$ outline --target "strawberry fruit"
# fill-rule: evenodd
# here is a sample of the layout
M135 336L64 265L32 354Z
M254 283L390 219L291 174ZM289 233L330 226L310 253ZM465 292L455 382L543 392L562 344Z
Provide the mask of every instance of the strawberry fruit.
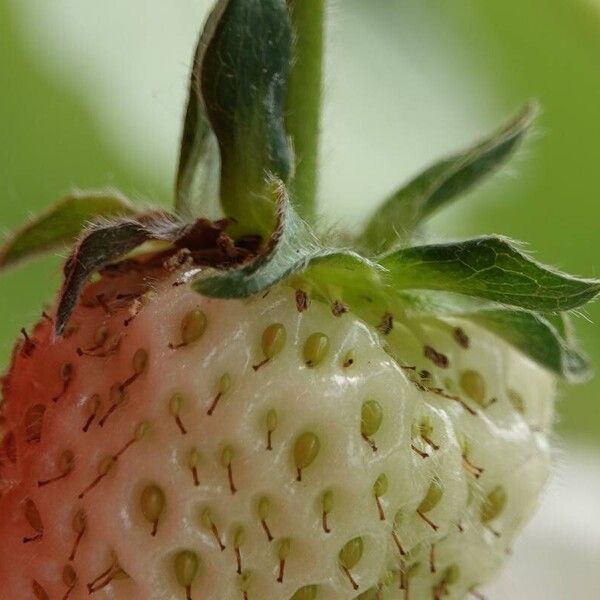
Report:
M57 303L16 346L10 370L3 380L3 429L0 456L0 574L2 598L127 598L160 600L187 598L312 600L481 597L478 589L499 569L517 534L534 509L551 469L550 443L557 380L585 378L589 367L572 340L567 314L597 296L600 282L565 275L531 260L514 242L497 235L446 244L413 245L428 216L500 166L521 142L536 113L531 105L488 139L433 166L385 201L351 243L337 243L316 224L314 201L324 3L275 0L221 0L212 12L196 51L177 180L175 212L142 212L116 192L80 193L67 198L7 240L0 261L3 267L66 243L73 244Z

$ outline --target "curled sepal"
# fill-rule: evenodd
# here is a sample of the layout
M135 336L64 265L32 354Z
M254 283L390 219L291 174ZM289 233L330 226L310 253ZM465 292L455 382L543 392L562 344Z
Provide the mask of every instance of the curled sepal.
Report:
M200 71L206 50L229 0L220 0L209 16L197 45L190 76L187 106L183 126L175 185L175 208L177 213L187 218L203 216L215 219L218 214L219 152L217 141L209 121L200 84Z
M184 225L180 222L174 220L164 213L152 213L138 219L117 220L104 223L97 223L83 233L64 266L64 281L61 290L55 325L55 333L61 335L74 307L82 287L91 275L100 268L119 259L149 240L172 241L181 235Z
M403 187L392 194L372 216L358 240L359 244L363 250L375 254L387 252L407 242L421 223L436 211L466 192L499 169L510 157L518 146L533 123L538 113L538 105L531 102L515 117L500 129L473 147L434 164Z
M205 109L219 145L221 164L221 204L225 214L237 220L236 234L267 234L272 231L275 209L264 189L269 186L265 174L270 173L285 181L290 177L292 158L284 123L284 107L291 60L292 32L289 13L285 0L229 0L219 3L210 20L210 30L205 46L201 51L201 64L197 66L197 77Z
M286 188L281 181L270 180L270 194L277 207L277 221L276 226L270 238L261 251L251 263L242 267L200 278L193 285L194 289L203 295L224 298L244 298L260 292L280 281L290 274L302 269L311 258L319 253L320 249L315 238L308 228L295 212L290 203Z
M388 270L389 284L397 290L408 289L434 290L457 293L489 300L503 304L539 312L560 312L580 307L595 298L600 292L600 280L583 279L565 274L537 262L520 250L515 242L500 236L488 236L459 242L418 246L401 250L388 255L378 262Z
M32 219L10 237L0 248L0 270L9 268L38 255L59 249L77 239L84 227L101 216L106 218L133 215L136 211L134 205L118 192L113 190L100 190L96 191L77 191L59 201L46 211Z
M158 242L158 245L151 248L149 254L154 255L162 253L165 258L179 249L186 249L186 256L193 265L208 265L222 267L242 263L254 256L254 250L246 247L237 247L225 232L229 220L211 221L200 219L189 223L163 212L155 212L141 215L136 218L99 222L84 231L80 237L64 267L64 282L60 293L55 328L57 335L61 334L70 317L82 287L93 273L112 263L119 262L130 253L146 242Z
M194 282L193 286L196 291L207 296L225 298L244 298L262 292L291 275L310 269L324 270L326 274L340 284L369 289L374 285L374 280L382 270L379 266L352 252L322 247L307 225L301 220L290 203L285 186L280 181L270 180L270 193L278 207L276 227L268 241L252 261L242 267L202 277Z
M591 374L590 364L585 356L581 354L569 330L568 315L543 315L521 309L509 309L493 303L464 297L459 295L433 292L402 293L401 299L410 314L418 318L423 316L431 318L457 317L466 319L475 323L500 337L541 366L573 383L585 381Z

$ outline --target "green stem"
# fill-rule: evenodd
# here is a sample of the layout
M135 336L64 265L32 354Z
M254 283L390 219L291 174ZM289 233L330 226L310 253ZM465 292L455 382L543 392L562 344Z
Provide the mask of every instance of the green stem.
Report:
M294 203L300 216L310 222L314 221L316 210L316 200L318 180L318 156L321 109L324 37L324 21L326 9L326 0L287 0L291 13L296 36L294 59L288 90L286 112L286 122L287 130L293 141L296 160L296 168L292 188Z

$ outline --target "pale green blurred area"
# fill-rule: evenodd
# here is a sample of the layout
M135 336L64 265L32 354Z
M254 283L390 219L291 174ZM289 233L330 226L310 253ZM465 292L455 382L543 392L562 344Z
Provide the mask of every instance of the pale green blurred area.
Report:
M343 0L332 9L323 149L322 195L327 219L353 227L385 194L436 157L460 147L492 128L532 96L539 99L545 108L536 133L507 172L436 219L431 229L437 239L491 232L502 233L527 242L537 258L580 275L600 276L600 8L590 0ZM114 185L138 199L168 202L190 59L197 31L209 3L191 0L151 1L0 0L0 228L9 230L74 187ZM39 315L41 303L51 301L60 276L58 259L47 259L0 277L0 361L6 363L15 335ZM560 431L576 438L600 441L600 378L586 385L564 389L560 406ZM600 304L595 304L576 322L581 340L598 365L600 360Z

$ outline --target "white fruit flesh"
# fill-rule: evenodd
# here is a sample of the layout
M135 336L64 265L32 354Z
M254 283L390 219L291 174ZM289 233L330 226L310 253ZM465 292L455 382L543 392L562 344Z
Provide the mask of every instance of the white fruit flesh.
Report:
M194 599L238 600L289 600L302 586L317 585L317 600L351 599L373 589L365 598L404 599L400 570L418 562L409 579L411 599L460 598L492 577L536 503L550 470L549 429L553 420L554 378L496 337L468 322L421 324L417 336L397 324L392 334L402 345L402 368L382 349L382 337L349 313L335 318L329 306L314 300L306 311L298 314L292 288L276 288L265 297L240 302L204 299L184 286L173 287L170 280L158 284L140 312L126 328L127 308L108 313L101 307L78 307L72 319L80 328L66 340L52 341L50 323L43 322L35 331L35 348L29 358L18 354L5 386L7 425L16 445L17 462L6 436L3 445L0 509L0 599L33 598L35 580L50 598L62 598L69 589L63 580L63 567L70 563L78 578L68 598L88 598L86 585L111 566L114 556L129 578L117 578L93 594L100 599L155 600L186 598L186 591L176 577L173 562L178 550L192 550L201 564L188 593ZM99 427L99 421L109 408L109 389L133 375L132 356L141 348L149 355L145 371L126 388L127 397ZM124 336L116 353L107 357L77 356L76 347L94 347L94 336L101 324ZM293 443L303 433L314 433L320 442L319 451L298 482ZM141 507L142 491L155 483L166 495L155 538ZM179 349L181 320L196 306L208 317L202 338ZM288 336L283 350L262 366L262 332L273 323L283 324ZM96 479L101 459L122 449L142 421L151 424L147 434L127 447L106 476L80 498L80 493ZM327 335L331 346L320 364L308 368L303 359L303 342L316 331ZM361 408L370 399L376 400L384 411L380 428L366 441L361 435ZM460 384L465 371L475 372L485 382L485 408L470 400ZM498 488L507 495L506 507L486 524L480 518L486 497ZM363 556L345 573L338 554L347 542L360 536L364 543ZM46 407L39 442L26 429L26 412L38 403ZM416 511L436 477L444 490L438 505L420 516ZM68 449L74 454L74 468L61 479L40 487L37 482L59 475L58 457ZM252 575L245 586L237 574L234 533L241 525L246 537L239 549L243 569ZM71 521L81 508L88 519L73 561L68 561L77 535ZM443 387L445 395L458 395L476 415L459 402L421 389L411 379L427 368L421 387ZM43 531L33 529L23 513L28 499L33 500L42 520ZM95 285L109 298L112 290L129 291L126 276ZM440 368L423 356L425 343L449 358L449 368ZM477 480L466 466L460 442L465 435L470 443L469 462L484 471ZM275 540L269 542L257 508L262 496L270 500L266 523ZM223 375L228 373L232 383L208 416ZM177 391L184 397L178 424L168 405ZM87 432L81 430L93 411L89 399L99 393L101 405ZM437 449L414 432L425 416L433 427L427 436ZM325 532L323 524L322 496L329 489L333 494ZM372 488L379 475L386 474L389 488L377 499ZM281 583L278 549L285 539L290 540ZM452 336L454 326L467 332L470 348L463 348ZM278 415L268 451L267 413L272 409ZM188 460L192 447L198 449L197 486ZM58 374L66 362L75 369L66 387ZM200 515L209 507L224 551L211 527ZM232 490L223 448L231 446ZM444 582L444 575L449 567L458 566L456 581ZM524 401L524 413L514 409L515 392ZM392 533L410 555L401 557ZM403 520L394 530L394 516L401 509ZM343 366L348 351L353 351L353 365ZM24 544L24 536L41 538Z

